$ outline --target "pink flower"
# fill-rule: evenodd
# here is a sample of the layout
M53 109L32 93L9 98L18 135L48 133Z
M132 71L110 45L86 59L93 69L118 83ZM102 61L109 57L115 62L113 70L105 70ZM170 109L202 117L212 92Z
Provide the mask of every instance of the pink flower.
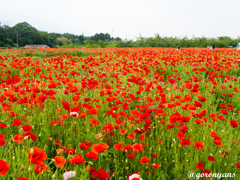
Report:
M65 115L61 115L60 118L60 120L63 120L67 118L69 116Z
M67 171L69 172L65 172L63 175L64 180L67 180L68 179L76 176L76 172L74 171Z
M134 172L132 175L128 175L127 179L128 177L128 180L142 180L142 178L140 178L140 174L138 172Z
M76 118L80 115L76 112L71 112L70 115L71 116L75 118Z

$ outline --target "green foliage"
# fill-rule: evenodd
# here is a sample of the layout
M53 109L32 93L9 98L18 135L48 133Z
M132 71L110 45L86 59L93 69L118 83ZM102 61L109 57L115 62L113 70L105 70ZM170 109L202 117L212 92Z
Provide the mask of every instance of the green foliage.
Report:
M188 38L186 36L182 38L176 37L162 37L158 34L155 35L155 37L150 37L146 38L141 36L137 37L136 41L126 39L124 40L118 37L115 38L111 37L109 33L97 33L91 37L87 37L83 35L77 35L66 33L62 34L58 33L50 33L43 31L39 31L28 23L26 22L21 22L12 27L7 26L0 23L0 47L12 48L13 47L24 47L25 45L40 44L44 44L50 47L58 47L75 48L79 47L94 48L119 47L204 47L211 46L221 48L226 48L227 46L231 46L235 47L238 42L238 39L233 39L229 37L225 36L215 38L197 37Z

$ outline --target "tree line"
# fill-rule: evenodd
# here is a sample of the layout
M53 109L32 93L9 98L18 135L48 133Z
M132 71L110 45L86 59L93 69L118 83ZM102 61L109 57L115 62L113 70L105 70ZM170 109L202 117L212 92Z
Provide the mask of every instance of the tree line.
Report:
M69 48L74 47L100 48L109 47L205 47L210 46L222 48L230 46L236 47L236 45L240 42L240 38L233 39L233 38L227 36L223 36L215 38L197 37L188 38L187 36L182 38L176 37L162 37L158 34L155 35L155 37L148 37L148 38L140 36L135 40L122 39L118 37L111 37L109 33L97 33L94 35L89 37L82 35L77 35L66 33L63 34L59 33L49 33L45 31L40 31L26 22L19 23L12 27L5 25L1 25L0 21L0 47L5 48L15 48L24 47L25 45L40 44L48 45L50 47L65 47Z

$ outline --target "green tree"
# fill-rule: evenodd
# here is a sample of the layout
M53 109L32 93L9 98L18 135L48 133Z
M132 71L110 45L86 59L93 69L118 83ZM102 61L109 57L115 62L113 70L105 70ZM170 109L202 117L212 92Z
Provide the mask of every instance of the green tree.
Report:
M67 39L67 38L63 36L61 37L60 37L56 39L56 43L61 46L65 46L64 45L72 43L72 40L71 39Z
M24 46L28 44L30 45L32 44L36 44L37 40L38 32L39 31L28 23L26 22L22 22L17 24L13 27L13 29L16 33L18 37L15 36L13 36L13 39L15 43L17 40L16 38L18 38L18 43L19 43L20 46Z
M13 36L13 32L12 28L6 25L4 25L2 26L0 22L0 46L7 47L13 47L15 45L13 39L11 37Z

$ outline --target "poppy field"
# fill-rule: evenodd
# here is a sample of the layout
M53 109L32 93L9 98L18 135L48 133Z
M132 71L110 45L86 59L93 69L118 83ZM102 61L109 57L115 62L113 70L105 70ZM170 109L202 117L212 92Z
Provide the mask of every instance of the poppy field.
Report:
M202 48L185 48L178 50L171 48L110 48L108 49L60 49L38 50L0 50L0 179L15 180L75 179L126 180L189 179L188 172L204 173L199 179L212 178L211 173L222 173L221 179L240 179L240 62L240 52L232 49L218 49L214 51Z

